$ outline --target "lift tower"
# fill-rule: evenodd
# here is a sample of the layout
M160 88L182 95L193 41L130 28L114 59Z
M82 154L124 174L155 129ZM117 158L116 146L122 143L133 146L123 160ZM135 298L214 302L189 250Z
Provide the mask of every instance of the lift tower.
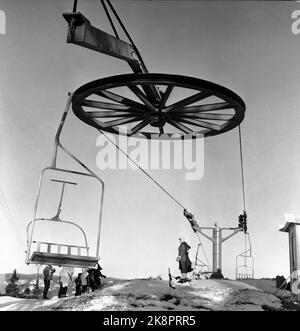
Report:
M219 227L217 223L215 223L214 227L200 227L195 219L193 215L185 210L184 215L190 223L194 232L197 232L212 242L212 258L213 260L212 265L213 273L218 272L216 271L222 272L222 247L223 243L238 233L242 231L247 234L247 216L245 212L239 216L239 223L238 227ZM202 231L205 230L210 230L212 234L212 237ZM232 232L228 235L224 236L224 231L229 231Z

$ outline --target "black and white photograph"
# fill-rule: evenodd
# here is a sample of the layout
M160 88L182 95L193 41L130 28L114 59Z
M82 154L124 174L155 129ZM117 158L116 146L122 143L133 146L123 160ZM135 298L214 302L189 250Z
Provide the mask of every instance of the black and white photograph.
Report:
M92 317L98 327L160 327L175 326L200 327L201 311L300 311L300 14L300 1L100 0L0 0L0 311L79 311L100 312Z

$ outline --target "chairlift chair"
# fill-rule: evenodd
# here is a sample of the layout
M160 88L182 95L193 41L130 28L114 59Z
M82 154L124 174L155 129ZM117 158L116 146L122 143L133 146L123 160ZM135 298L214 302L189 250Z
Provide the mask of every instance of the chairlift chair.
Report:
M212 273L211 268L208 263L209 262L205 263L202 259L199 258L200 253L200 249L201 247L204 253L204 251L202 243L198 243L196 255L195 260L193 273L192 277L195 279L200 279L203 277L201 276L209 275Z
M252 254L252 248L249 233L246 233L245 244L246 246L248 240L248 246L249 248L247 250L247 246L245 247L245 251L244 251L236 257L236 279L239 280L254 279L254 258Z
M103 204L104 190L104 182L83 163L64 147L60 142L60 135L70 107L73 95L69 94L68 102L61 120L55 139L54 152L51 166L43 169L40 179L38 188L38 192L35 204L33 221L29 222L27 228L27 239L26 264L48 264L52 265L82 268L94 268L99 259L99 251ZM100 183L101 189L100 208L97 234L96 253L93 257L90 254L90 249L85 231L77 224L73 222L64 220L59 217L62 209L62 203L66 185L77 185L77 183L62 180L52 179L52 181L62 184L60 199L56 215L51 218L37 218L37 212L40 199L40 195L44 177L47 171L53 171L57 173L71 174L85 178L94 178ZM84 245L59 243L32 240L35 232L35 226L37 222L49 223L52 222L58 222L61 224L67 224L78 229L82 234ZM58 168L56 166L58 148L59 147L69 155L73 160L81 165L88 172L82 172ZM64 249L68 253L62 253Z

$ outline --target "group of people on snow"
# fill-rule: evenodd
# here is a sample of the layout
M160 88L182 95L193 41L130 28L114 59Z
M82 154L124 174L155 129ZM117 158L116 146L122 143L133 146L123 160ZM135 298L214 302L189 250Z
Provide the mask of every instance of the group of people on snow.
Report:
M101 286L101 278L105 278L107 277L101 273L102 269L98 262L95 268L87 269L83 269L81 273L78 273L77 277L73 280L74 272L74 267L62 267L59 273L59 282L60 286L58 294L58 298L66 297L68 286L73 282L75 283L75 296L78 296L87 292L88 288L93 292ZM179 283L184 283L191 280L187 276L189 272L193 271L192 265L191 261L189 257L189 251L191 248L187 242L185 241L184 237L180 237L179 240L178 255L176 260L179 264L179 269L181 273L181 277L179 277ZM43 270L44 278L44 286L43 299L48 299L47 294L54 274L56 270L51 265L47 265Z
M76 287L75 296L78 296L85 293L89 287L93 293L96 289L99 289L101 285L101 278L106 278L106 276L102 274L101 270L103 269L101 267L98 263L96 269L84 269L81 274L79 272L74 282Z
M65 266L60 269L58 277L58 281L60 286L58 293L58 298L66 297L68 288L74 281L75 285L75 296L77 296L86 293L89 288L93 292L101 286L101 278L106 278L106 276L101 273L101 267L98 262L95 268L87 269L83 269L81 273L78 273L77 277L74 280L74 268ZM50 264L45 267L43 271L44 279L44 285L43 298L48 299L47 295L49 290L51 281L53 280L53 276L56 271Z

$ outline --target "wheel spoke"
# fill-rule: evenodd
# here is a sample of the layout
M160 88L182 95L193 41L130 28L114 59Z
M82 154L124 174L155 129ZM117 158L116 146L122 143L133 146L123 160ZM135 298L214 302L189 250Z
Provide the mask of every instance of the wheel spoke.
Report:
M134 86L128 86L131 91L143 102L148 109L154 112L157 112L157 110L154 106L147 98L145 95L137 86L133 85Z
M93 111L89 112L86 112L86 117L89 118L109 118L118 117L122 117L126 118L140 115L142 113L131 113L120 111ZM142 114L144 114L143 112Z
M193 131L184 125L180 123L168 119L167 122L178 129L187 134L192 134L193 132Z
M106 90L101 90L101 91L94 93L102 97L104 97L130 107L136 108L141 111L144 112L148 112L147 108L145 107L146 106L135 101L124 97Z
M159 106L159 110L162 110L164 107L170 95L173 90L174 86L170 85L169 85L166 90L164 94L163 95L161 102Z
M225 121L229 120L235 115L225 114L214 114L198 113L200 114L194 113L175 113L174 116L171 117L176 119L181 118L200 119L218 120Z
M222 130L225 125L218 125L213 123L205 122L207 121L202 121L194 119L180 119L177 121L184 123L199 127L206 128L213 130L219 131Z
M183 108L175 112L181 113L194 112L204 112L218 110L234 108L232 107L234 106L227 102L221 102L223 103L218 103L201 105L186 107Z
M104 123L102 121L101 125L104 127L102 128L109 128L115 126L121 125L122 124L126 124L139 121L143 119L140 117L128 117L130 118L125 118L109 121L108 121Z
M212 94L208 92L200 92L196 94L186 98L169 106L162 110L167 113L171 111L176 112L180 110L184 107L188 105L206 98L210 97Z
M149 124L150 120L148 117L147 119L145 119L140 123L134 127L129 131L131 133L129 134L130 136L136 133L143 128Z
M134 112L139 113L137 112L142 113L139 109L128 106L121 104L115 104L111 103L103 102L92 100L87 99L83 101L82 106L87 106L87 107L103 109L112 110L118 110L131 113Z
M141 84L141 86L144 91L144 92L148 99L149 101L149 99L154 101L155 100L160 100L161 98L160 94L156 86L153 84L145 85L147 84Z

